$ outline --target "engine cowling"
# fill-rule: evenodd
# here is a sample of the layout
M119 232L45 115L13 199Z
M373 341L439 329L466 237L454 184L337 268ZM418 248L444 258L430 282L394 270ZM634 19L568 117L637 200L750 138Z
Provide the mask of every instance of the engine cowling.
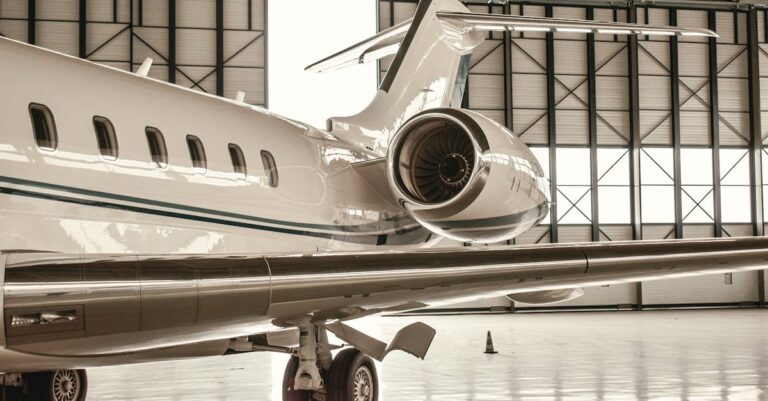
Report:
M444 108L425 111L410 118L395 134L387 155L387 169L389 184L398 201L414 219L435 234L461 241L490 243L508 240L525 231L543 219L548 209L547 185L540 165L527 146L506 128L478 113L461 109Z

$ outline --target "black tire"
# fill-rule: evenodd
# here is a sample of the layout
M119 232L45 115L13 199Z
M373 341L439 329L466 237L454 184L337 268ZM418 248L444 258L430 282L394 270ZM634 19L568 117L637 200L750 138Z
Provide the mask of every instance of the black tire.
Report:
M87 394L87 376L85 370L60 370L62 371L41 372L25 374L26 378L25 388L28 401L85 401ZM74 386L74 388L65 385L64 382Z
M294 390L295 376L299 366L299 357L292 356L286 366L282 383L282 401L312 401L312 394L308 391L300 391Z
M362 392L363 398L358 398L367 401L378 401L378 379L375 365L372 359L353 347L340 351L335 357L331 368L327 375L326 384L329 401L355 401L358 393ZM359 381L356 383L356 377L360 374Z

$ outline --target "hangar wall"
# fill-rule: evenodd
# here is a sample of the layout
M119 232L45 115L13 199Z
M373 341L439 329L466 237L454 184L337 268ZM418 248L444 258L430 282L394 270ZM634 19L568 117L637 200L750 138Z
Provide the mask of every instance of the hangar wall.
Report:
M768 129L768 11L761 5L733 2L658 1L652 2L562 1L516 1L490 5L486 2L465 2L473 12L617 21L714 29L721 37L715 41L704 38L660 38L529 32L492 32L472 56L463 106L483 113L510 128L533 149L546 171L555 205L544 223L513 241L518 244L764 235L764 176L768 155L764 147ZM556 308L619 307L641 308L692 305L756 306L765 304L765 273L761 271L590 288L582 298L560 304ZM412 17L416 7L416 0L378 0L380 30ZM499 307L501 299L457 305L461 308ZM380 79L385 74L392 57L380 61ZM531 307L518 303L518 310Z
M80 0L1 0L0 5L0 35L37 45L125 70L135 71L148 56L154 59L149 76L198 90L233 98L239 90L246 93L246 102L265 107L267 95L266 56L266 0Z

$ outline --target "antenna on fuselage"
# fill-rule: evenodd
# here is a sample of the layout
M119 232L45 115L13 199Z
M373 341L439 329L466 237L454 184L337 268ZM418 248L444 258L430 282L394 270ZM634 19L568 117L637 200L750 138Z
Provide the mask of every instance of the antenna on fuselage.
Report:
M237 91L235 101L239 102L240 103L245 103L245 101L246 93L243 91Z
M143 62L136 72L136 74L140 76L147 77L153 62L153 58L147 57Z

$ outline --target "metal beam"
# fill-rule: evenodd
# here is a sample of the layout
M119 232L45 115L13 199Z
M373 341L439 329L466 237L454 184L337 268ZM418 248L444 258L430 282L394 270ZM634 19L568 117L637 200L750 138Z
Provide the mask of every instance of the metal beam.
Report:
M757 9L752 8L747 14L747 42L748 64L749 98L750 142L749 156L750 168L751 216L753 227L753 236L764 236L763 195L762 152L761 102L759 61L760 53L758 41L758 20ZM758 271L758 301L760 306L765 306L766 297L765 290L765 271Z
M81 58L86 58L87 54L87 37L86 33L87 17L87 4L86 0L79 0L79 14L78 25L79 49L78 56Z
M176 71L177 67L176 48L176 0L168 0L168 82L172 83L176 83Z
M674 218L675 224L675 238L683 238L683 227L681 169L681 126L680 122L679 65L678 39L675 35L669 38L670 66L670 100L671 108L670 119L672 135L673 155ZM677 10L673 8L668 10L669 22L671 26L677 26Z
M504 30L502 41L503 51L504 95L505 123L509 130L513 132L513 92L512 69L511 32ZM508 16L511 12L510 3L505 3L503 7L503 13Z
M720 173L719 112L718 66L717 51L717 38L709 38L708 47L709 83L710 127L713 161L713 189L714 211L714 233L715 237L722 237L722 231L721 180ZM716 30L716 12L713 10L708 10L708 28L711 30Z
M559 241L558 232L557 187L556 155L557 151L555 103L555 74L554 37L551 31L546 34L546 74L547 96L547 110L549 157L549 166L552 204L550 210L550 240L553 244ZM549 4L545 6L545 17L553 17L553 6Z
M28 24L27 41L30 44L36 44L36 0L28 0L28 15L27 22Z
M134 24L134 0L130 0L129 3L129 66L128 70L132 72L133 70L134 48L134 34L133 30Z
M632 240L642 240L641 206L640 163L641 139L639 120L639 84L638 39L637 35L629 35L627 39L629 90L629 158L630 180L630 221L632 229ZM636 283L637 307L638 311L643 309L643 295L642 282ZM637 7L633 5L627 9L627 17L629 23L637 23Z
M263 31L264 57L263 81L264 91L264 107L268 109L269 103L269 37L268 20L269 12L268 8L269 0L265 0L263 3L263 19L262 23Z
M216 94L219 96L223 96L224 92L224 39L223 14L223 0L216 0L216 69Z
M587 65L588 97L588 123L590 155L590 176L591 204L591 241L600 241L599 211L598 204L598 176L597 153L597 112L596 89L596 69L595 36L592 32L586 35L587 45ZM586 19L590 20L594 19L594 8L589 6L586 10Z

